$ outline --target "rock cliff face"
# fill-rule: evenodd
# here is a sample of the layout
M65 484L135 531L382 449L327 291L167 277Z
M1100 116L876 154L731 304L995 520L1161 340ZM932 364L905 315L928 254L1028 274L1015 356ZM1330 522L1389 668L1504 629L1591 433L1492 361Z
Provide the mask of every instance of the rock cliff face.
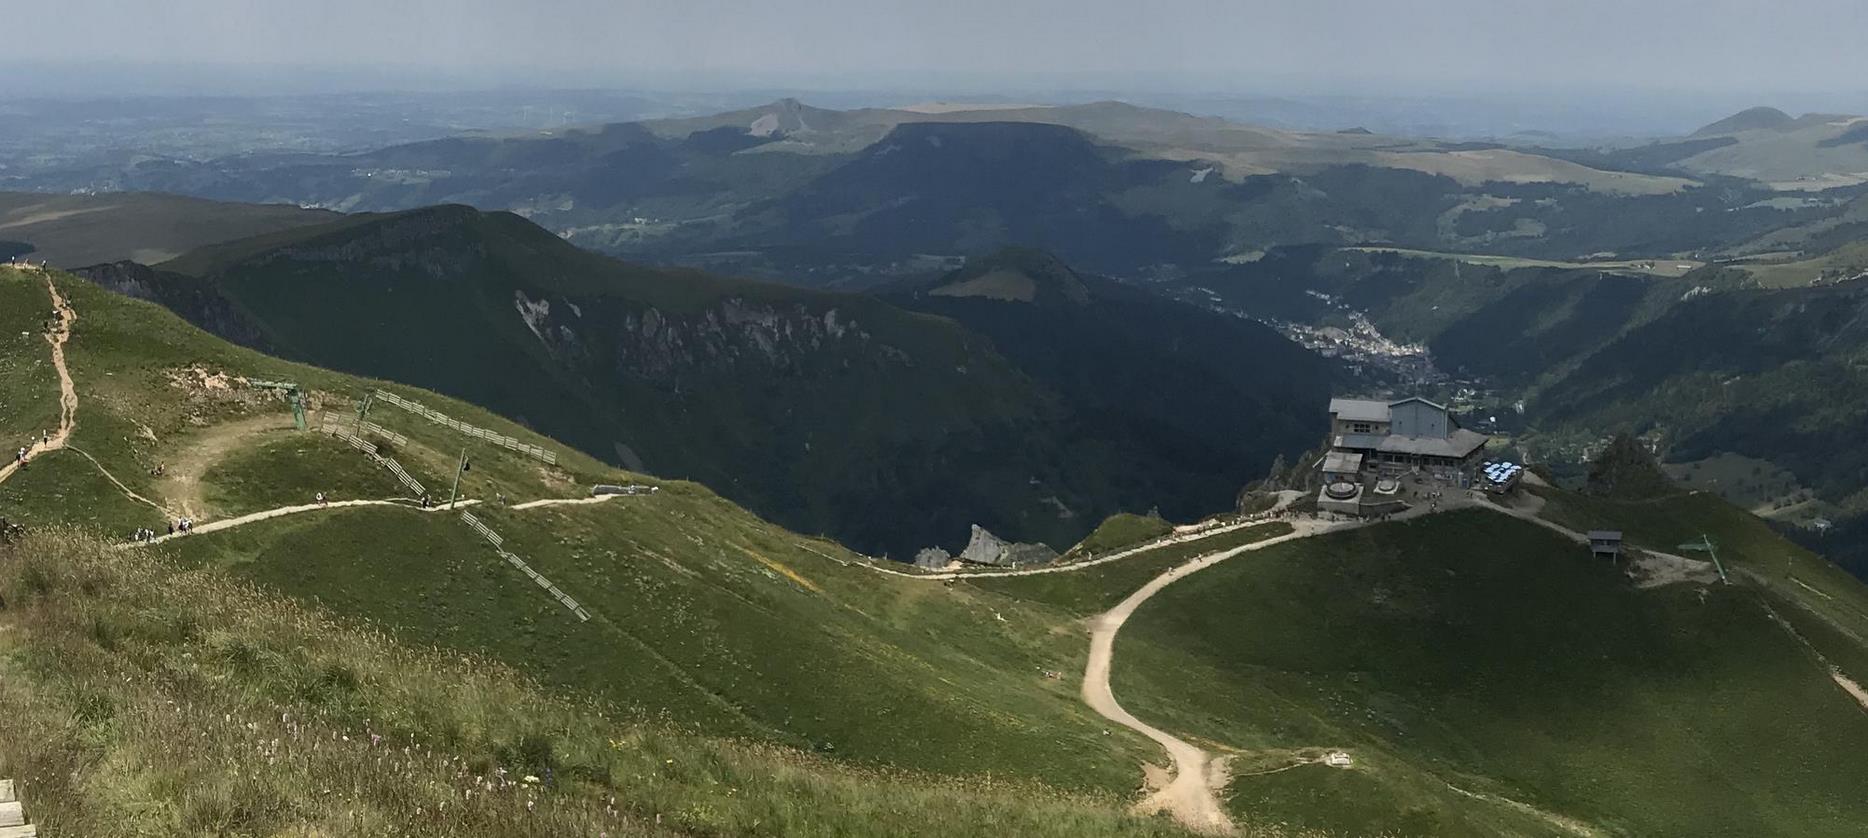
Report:
M238 344L270 353L274 348L254 319L211 284L193 277L165 272L130 260L77 269L72 272L106 289L122 295L163 305L198 327Z
M822 369L827 358L842 358L846 364L904 362L907 355L894 347L874 341L871 334L835 305L818 310L802 303L776 304L729 296L697 312L671 314L657 307L602 300L528 296L522 289L514 291L514 305L523 322L553 358L568 363L592 360L592 347L607 343L616 373L661 385L675 385L695 375L798 374Z
M656 380L670 380L684 369L699 366L713 369L795 371L807 364L820 364L826 351L836 349L858 352L870 344L870 335L853 322L845 320L835 307L818 314L802 304L784 306L727 298L697 314L672 316L654 307L626 314L616 337L616 352L634 375Z
M1006 567L1012 567L1047 563L1056 560L1059 555L1054 549L1042 544L1028 544L1008 542L977 525L973 525L970 542L958 558L970 563Z

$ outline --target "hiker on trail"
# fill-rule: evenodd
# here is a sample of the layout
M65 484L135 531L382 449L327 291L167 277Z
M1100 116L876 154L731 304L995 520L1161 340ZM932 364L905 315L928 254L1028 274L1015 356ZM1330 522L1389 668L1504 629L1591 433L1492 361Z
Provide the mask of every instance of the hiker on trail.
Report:
M316 503L322 506L327 504L325 493L321 491L316 493L315 498Z
M176 533L176 528L175 523L171 522L167 526L167 535L172 536Z

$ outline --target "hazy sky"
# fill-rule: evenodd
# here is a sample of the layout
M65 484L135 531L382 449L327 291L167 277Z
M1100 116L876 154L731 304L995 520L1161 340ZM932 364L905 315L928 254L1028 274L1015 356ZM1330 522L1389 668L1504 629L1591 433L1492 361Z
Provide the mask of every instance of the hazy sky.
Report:
M1334 92L1361 88L1507 92L1576 87L1746 91L1856 92L1868 86L1868 0L1153 0L814 0L2 0L6 61L131 66L143 62L343 69L346 85L386 87L400 75L567 86L689 82L696 86L971 84L977 87L1175 85L1263 92Z

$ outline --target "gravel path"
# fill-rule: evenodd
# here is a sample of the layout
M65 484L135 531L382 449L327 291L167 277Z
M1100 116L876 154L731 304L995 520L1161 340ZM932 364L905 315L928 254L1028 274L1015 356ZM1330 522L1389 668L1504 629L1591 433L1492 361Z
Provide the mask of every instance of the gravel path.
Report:
M45 336L51 348L51 358L60 383L60 417L58 429L48 438L35 441L28 449L27 461L43 453L64 448L75 428L78 402L75 386L68 369L64 349L78 316L58 291L49 274L45 278L52 305L60 314L58 325ZM19 461L9 456L7 464L0 468L0 483L10 479L20 468Z

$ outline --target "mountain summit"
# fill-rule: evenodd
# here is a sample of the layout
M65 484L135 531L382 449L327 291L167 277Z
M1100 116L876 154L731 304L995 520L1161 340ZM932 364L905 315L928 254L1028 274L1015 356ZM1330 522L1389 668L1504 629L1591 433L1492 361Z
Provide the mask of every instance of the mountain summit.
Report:
M1758 130L1775 130L1787 128L1795 124L1796 120L1784 111L1768 106L1758 106L1743 110L1725 118L1709 124L1695 131L1692 136L1697 137L1712 136Z

